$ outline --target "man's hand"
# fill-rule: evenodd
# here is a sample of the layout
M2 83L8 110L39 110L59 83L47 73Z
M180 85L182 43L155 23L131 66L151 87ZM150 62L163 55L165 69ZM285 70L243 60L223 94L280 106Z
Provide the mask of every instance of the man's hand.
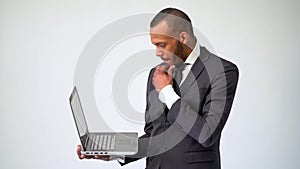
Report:
M172 75L174 67L175 69L175 64L168 69L168 73L165 72L165 70L169 67L167 66L157 66L153 76L152 82L155 88L159 93L161 89L170 84L172 84L173 80Z
M77 148L77 154L79 159L98 159L106 161L109 161L110 157L111 156L101 156L97 155L93 156L89 156L82 154L81 153L82 148L81 145L78 145Z

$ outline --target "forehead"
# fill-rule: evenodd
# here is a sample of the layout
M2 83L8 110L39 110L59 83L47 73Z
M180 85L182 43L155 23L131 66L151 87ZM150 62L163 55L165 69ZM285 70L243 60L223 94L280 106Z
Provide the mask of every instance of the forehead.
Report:
M150 34L151 40L152 42L168 40L175 38L171 35L171 33L172 32L168 25L165 21L161 21L160 23L155 26L151 28L150 29Z
M150 28L150 33L155 34L163 34L168 35L170 34L170 30L169 26L166 21L161 21L161 22L154 26L155 27Z

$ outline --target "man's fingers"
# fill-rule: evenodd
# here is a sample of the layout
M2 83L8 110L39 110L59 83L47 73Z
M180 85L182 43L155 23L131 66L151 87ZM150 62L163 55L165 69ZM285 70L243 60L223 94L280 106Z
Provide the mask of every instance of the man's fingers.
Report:
M81 154L81 145L77 145L77 154L80 159L83 159L84 157L85 156ZM82 156L83 156L83 157L82 158Z
M99 158L103 160L105 161L109 161L110 156L103 156Z
M158 76L158 74L160 74L164 72L160 66L157 66L155 72L154 73L154 77Z
M161 67L160 65L160 70L164 71L168 69L170 67L166 65L162 65Z
M169 66L165 65L159 65L161 66L157 66L156 69L158 71L159 71L163 72L169 68Z
M87 155L81 154L82 147L80 146L82 145L77 145L77 154L79 159L89 159L92 157L89 156L85 156Z
M105 158L106 161L109 161L109 158L111 157L107 156Z
M81 145L77 145L77 152L80 152L81 150Z
M159 66L157 66L155 70L155 71L154 75L158 75L157 74L162 72L162 68Z
M172 65L168 70L168 76L169 74L172 78L173 70L175 69L175 65Z
M77 145L77 154L79 159L99 159L107 161L109 161L110 156L101 156L97 155L93 156L89 156L82 154L81 153L82 148L81 145Z
M106 156L108 155L104 156L97 155L93 156L96 158L94 159L100 159L108 161L110 157L111 156Z

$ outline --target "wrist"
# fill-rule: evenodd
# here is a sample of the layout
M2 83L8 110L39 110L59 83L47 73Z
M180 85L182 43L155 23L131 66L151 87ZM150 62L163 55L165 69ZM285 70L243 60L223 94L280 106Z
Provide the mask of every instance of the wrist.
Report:
M160 90L159 95L159 100L167 105L168 108L170 109L175 102L180 98L176 93L173 88L172 85L168 85L166 86Z

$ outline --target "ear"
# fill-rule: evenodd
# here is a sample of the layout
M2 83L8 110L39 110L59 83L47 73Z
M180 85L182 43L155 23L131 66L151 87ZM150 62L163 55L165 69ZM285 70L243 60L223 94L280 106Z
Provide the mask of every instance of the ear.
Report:
M179 36L179 40L184 44L186 45L189 40L189 38L190 38L188 33L186 32L181 32Z

